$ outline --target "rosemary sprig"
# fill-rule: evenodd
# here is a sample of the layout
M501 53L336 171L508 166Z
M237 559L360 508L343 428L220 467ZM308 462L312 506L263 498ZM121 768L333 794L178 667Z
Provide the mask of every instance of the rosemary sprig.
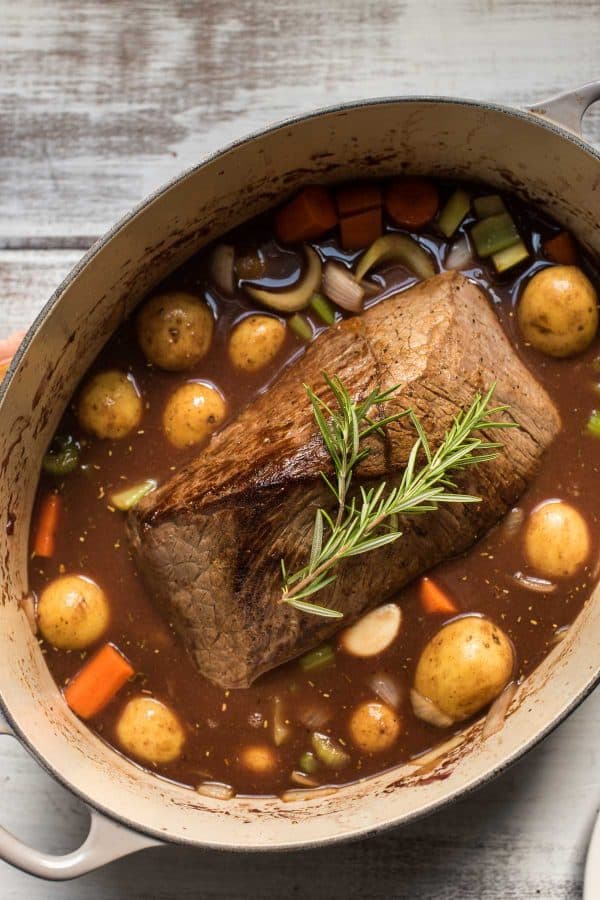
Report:
M283 583L281 600L302 612L333 618L342 618L342 613L311 602L307 599L336 580L335 567L342 560L368 552L398 540L403 534L398 528L398 516L418 515L437 510L441 503L479 503L482 498L458 493L450 475L470 466L494 459L502 443L487 441L475 435L477 431L515 427L515 423L496 421L492 417L508 408L503 406L489 408L495 385L483 396L477 394L468 410L459 413L436 451L432 452L421 423L410 408L374 421L368 415L374 406L386 403L397 392L397 386L384 392L374 391L362 402L355 404L340 379L323 374L339 408L334 410L305 385L322 438L331 458L335 473L334 481L320 473L337 501L337 511L333 518L323 507L316 510L310 556L307 565L291 575L287 573L285 562L281 560ZM349 490L355 468L371 451L361 443L371 434L383 435L385 426L409 416L417 435L400 482L387 491L386 481L368 489L361 486L358 495L348 500ZM424 465L416 468L420 451L425 455Z

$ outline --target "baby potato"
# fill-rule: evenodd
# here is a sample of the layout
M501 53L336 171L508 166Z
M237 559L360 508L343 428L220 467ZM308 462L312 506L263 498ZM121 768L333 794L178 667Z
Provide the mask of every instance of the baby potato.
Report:
M591 282L578 266L550 266L535 274L527 284L517 307L518 322L523 336L535 349L554 357L569 357L582 352L590 345L598 330L598 296Z
M355 709L350 720L350 733L353 743L362 751L366 753L376 753L384 751L390 748L398 738L401 723L398 715L392 708L381 702L370 701L363 703Z
M37 619L40 631L46 640L58 649L69 650L78 650L88 647L100 638L108 625L110 614L108 600L103 590L94 582L88 578L77 575L66 575L57 578L45 587L40 596L37 607Z
M163 425L166 436L171 444L180 449L192 446L206 440L224 419L226 414L226 404L224 399L216 388L201 382L188 382L176 390L168 400L163 415Z
M144 354L149 361L161 368L170 371L184 371L193 368L208 352L212 339L214 327L213 315L207 304L192 294L181 292L169 292L152 297L142 308L137 319L137 334L139 343Z
M548 501L534 509L527 522L524 537L524 547L527 560L538 573L547 578L567 577L574 575L587 559L590 551L590 538L588 526L579 512L571 505L562 501Z
M286 331L286 326L281 320L273 316L261 314L254 314L246 317L234 327L229 340L229 355L234 367L244 371L254 373L265 367L274 359L284 343Z
M490 620L479 616L469 615L454 620L443 626L424 648L417 664L414 686L418 693L432 702L437 708L454 722L466 719L486 706L501 693L511 677L514 665L514 653L512 643L504 632Z
M109 370L95 375L83 386L77 405L77 415L80 425L85 431L102 439L122 439L140 424L143 410L142 400L133 379L125 373L115 370Z
M267 775L273 772L277 765L277 756L273 749L267 744L258 744L245 746L240 753L240 762L242 766L257 775Z
M177 717L170 708L160 701L148 696L137 696L128 701L117 722L116 733L118 741L124 750L141 761L153 764L162 764L172 762L180 756L185 739L184 731Z

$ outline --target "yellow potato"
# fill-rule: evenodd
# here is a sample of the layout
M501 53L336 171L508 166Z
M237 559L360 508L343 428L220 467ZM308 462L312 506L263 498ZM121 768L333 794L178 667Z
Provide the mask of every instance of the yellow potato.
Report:
M37 618L40 631L46 640L59 649L76 650L88 647L100 638L108 626L110 615L109 605L104 591L90 579L77 575L65 575L54 580L41 592L37 608Z
M380 702L370 701L362 704L355 709L350 720L350 732L353 743L362 751L366 753L375 753L387 750L394 744L398 737L401 723L397 713L390 707Z
M268 744L260 744L256 745L247 745L240 753L240 762L243 767L251 770L254 774L261 775L267 775L274 771L277 765L277 757L275 752Z
M143 407L141 398L133 378L125 373L115 370L111 370L94 375L84 386L80 394L77 405L77 417L82 428L87 432L103 439L121 439L139 425L142 417Z
M286 326L281 320L273 316L261 314L254 314L246 317L234 327L229 340L229 356L234 366L241 370L254 373L268 365L276 356L284 343L286 332Z
M524 540L526 557L536 572L547 578L567 577L574 575L587 559L590 551L590 538L588 526L579 512L570 504L560 501L549 501L537 507L531 514L526 525Z
M117 722L116 735L119 743L126 752L146 763L161 764L172 762L180 756L185 739L184 731L177 717L168 706L150 696L139 696L128 701Z
M553 357L568 357L582 352L590 345L598 330L598 296L592 284L583 272L577 266L551 266L535 274L527 284L519 302L517 310L518 321L523 337L535 348Z
M206 440L225 418L227 410L225 400L216 388L201 382L189 382L177 389L168 400L163 415L163 426L167 437L171 444L178 448L190 447Z
M514 651L511 641L501 629L488 619L471 615L456 619L443 626L424 648L417 665L414 687L419 694L432 702L437 708L454 722L466 719L487 705L501 693L511 677L514 665Z
M209 351L214 329L213 315L207 304L195 296L184 292L170 292L154 296L143 307L137 318L137 333L140 346L148 360L163 369L171 371L184 371L193 368Z

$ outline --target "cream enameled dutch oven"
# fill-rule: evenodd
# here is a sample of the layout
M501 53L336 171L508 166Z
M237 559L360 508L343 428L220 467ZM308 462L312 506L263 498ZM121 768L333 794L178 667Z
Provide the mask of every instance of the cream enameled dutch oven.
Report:
M432 98L385 99L329 109L284 123L234 145L182 175L138 207L91 249L53 296L28 333L0 390L0 695L5 721L0 718L0 730L19 739L45 768L91 808L92 830L80 850L61 858L40 854L0 829L0 857L41 877L60 879L79 875L125 854L164 841L223 849L252 850L303 847L362 835L427 814L490 779L548 734L590 691L600 676L600 588L567 636L518 691L503 731L483 741L480 724L472 726L473 740L448 750L425 776L404 766L319 798L286 804L277 799L236 798L226 803L203 798L193 791L153 777L110 749L70 713L51 678L20 601L27 592L27 539L31 509L43 453L78 381L113 330L151 287L207 242L269 206L301 184L407 172L478 179L519 194L548 210L594 253L600 255L600 154L580 137L581 117L600 96L600 81L523 111L477 102Z

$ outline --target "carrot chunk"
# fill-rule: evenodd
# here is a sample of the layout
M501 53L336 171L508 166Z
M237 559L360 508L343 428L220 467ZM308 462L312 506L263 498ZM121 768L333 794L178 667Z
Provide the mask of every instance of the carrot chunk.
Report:
M435 614L450 615L458 613L458 608L447 594L430 578L425 576L421 580L419 587L419 594L422 605L426 613L431 614Z
M377 207L340 219L340 225L341 243L343 248L347 250L357 250L370 246L382 233L382 217L381 208Z
M88 719L99 713L134 674L134 670L127 659L112 644L107 643L92 657L64 688L63 695L70 708L82 719Z
M570 233L566 231L563 231L544 242L543 248L546 257L557 264L566 265L574 265L577 261L577 251L575 243Z
M389 215L396 225L412 229L421 228L434 218L437 212L439 204L439 196L436 186L428 180L414 177L395 180L390 184L385 197L385 206Z
M62 500L60 496L54 492L45 497L41 505L34 544L34 553L38 556L47 558L51 558L54 554L56 533L62 508Z
M275 229L279 240L284 243L294 243L318 238L335 226L338 219L334 202L330 194L325 188L318 186L310 186L305 188L293 199L278 211L275 216Z
M342 187L336 191L336 201L338 212L341 217L348 216L378 207L382 206L382 195L380 186L372 182L358 183Z

